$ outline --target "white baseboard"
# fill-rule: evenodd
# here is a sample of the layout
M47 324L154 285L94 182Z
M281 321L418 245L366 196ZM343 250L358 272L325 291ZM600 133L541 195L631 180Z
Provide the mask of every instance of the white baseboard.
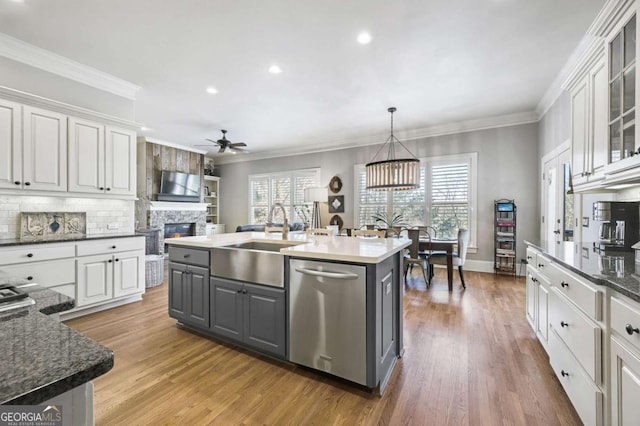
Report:
M107 303L102 304L76 308L72 310L60 313L60 320L64 321L82 316L127 304L143 300L142 299L142 294L136 294L134 295L120 299L111 301Z
M469 271L489 273L494 273L494 262L492 261L466 259L463 269L465 271ZM526 267L524 266L521 268L519 264L516 264L516 274L524 276L526 273ZM437 267L444 268L447 266L441 265L434 265ZM522 268L522 274L520 270Z

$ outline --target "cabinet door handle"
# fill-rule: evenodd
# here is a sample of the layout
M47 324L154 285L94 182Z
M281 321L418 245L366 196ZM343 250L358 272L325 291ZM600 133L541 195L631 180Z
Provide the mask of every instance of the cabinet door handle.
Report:
M563 321L562 320L560 324L562 328L567 327L568 327L569 324Z
M527 256L527 259L530 260L532 259L532 256Z
M539 269L540 268L543 268L544 266L544 264L538 264Z
M27 257L32 258L34 256L33 253L29 253L28 252Z
M359 274L353 273L343 273L335 272L321 271L304 268L296 268L296 271L301 273L310 275L330 278L341 279L357 279Z
M22 183L19 181L15 181L14 183L15 185L19 185Z
M238 290L237 291L238 294L242 293L242 289Z
M561 287L568 287L569 285L569 284L563 281L561 283Z
M247 290L243 290L242 292L243 294L247 294Z
M563 370L561 370L561 375L564 377L569 376L569 373L568 373Z
M626 324L625 330L629 335L633 335L635 333L640 333L640 329L639 328L635 328L630 324Z

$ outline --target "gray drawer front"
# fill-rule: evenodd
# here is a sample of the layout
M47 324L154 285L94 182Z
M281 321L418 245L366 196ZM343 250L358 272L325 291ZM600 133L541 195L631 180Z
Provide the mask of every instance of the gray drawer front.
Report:
M209 250L198 250L194 249L171 246L169 248L169 257L170 261L194 265L206 267L209 267Z

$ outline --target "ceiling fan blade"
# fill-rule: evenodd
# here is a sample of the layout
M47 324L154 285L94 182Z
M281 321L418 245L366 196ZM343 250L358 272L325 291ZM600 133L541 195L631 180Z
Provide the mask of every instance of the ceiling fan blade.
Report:
M243 147L247 146L246 143L242 142L238 142L236 143L232 143L228 146L233 147Z
M218 141L206 138L204 139L208 141L209 141L215 144L220 144L220 143L219 139Z
M231 147L231 150L235 151L233 152L249 153L250 151L246 149L235 147Z

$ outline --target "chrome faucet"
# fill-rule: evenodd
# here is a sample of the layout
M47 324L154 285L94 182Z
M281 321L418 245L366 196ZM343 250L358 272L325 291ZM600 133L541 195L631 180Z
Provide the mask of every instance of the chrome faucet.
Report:
M289 230L288 226L288 222L286 216L286 211L281 203L275 203L271 208L268 215L267 219L267 223L265 227L265 233L278 232L282 232L282 239L287 239ZM276 209L280 209L284 217L282 228L273 226L273 214Z

